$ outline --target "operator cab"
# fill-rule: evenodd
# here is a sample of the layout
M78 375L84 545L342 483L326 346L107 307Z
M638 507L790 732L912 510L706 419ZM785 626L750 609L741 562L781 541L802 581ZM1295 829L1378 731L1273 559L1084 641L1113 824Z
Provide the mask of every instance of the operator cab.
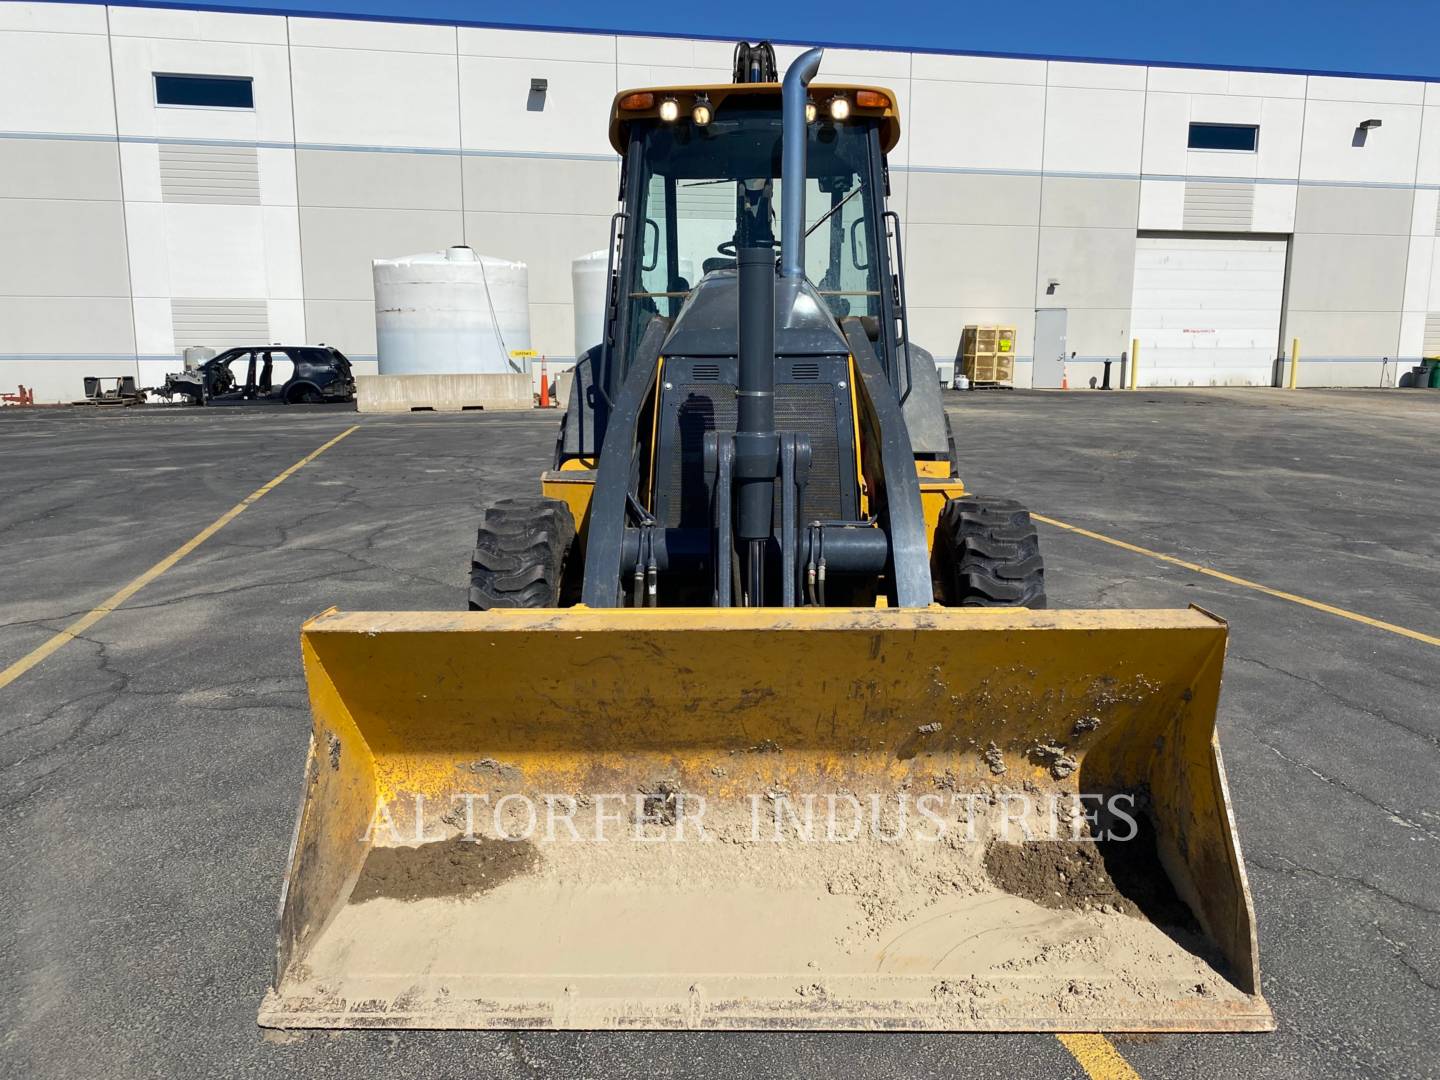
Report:
M771 245L782 258L781 235L783 121L778 83L741 84L671 90L637 91L617 96L610 138L624 157L624 256L616 270L618 301L611 311L610 369L602 373L607 392L614 393L630 368L648 323L658 315L675 321L677 333L685 323L683 308L702 294L698 286L712 275L734 274L737 246ZM898 138L898 122L888 90L812 85L804 205L805 237L804 277L809 286L794 298L804 309L810 292L820 301L838 338L838 320L851 316L864 317L882 358L893 355L903 317L890 267L889 234L885 214L888 177L885 155ZM785 355L786 312L781 311L776 351Z

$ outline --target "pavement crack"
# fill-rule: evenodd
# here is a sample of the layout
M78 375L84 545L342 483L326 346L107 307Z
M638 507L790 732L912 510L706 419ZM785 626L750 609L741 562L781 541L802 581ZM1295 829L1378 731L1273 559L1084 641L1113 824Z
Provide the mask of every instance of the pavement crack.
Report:
M1308 866L1302 865L1284 856L1276 856L1278 862L1269 862L1263 858L1247 855L1245 861L1247 865L1263 871L1290 876L1299 875L1308 875L1338 884L1349 884L1374 894L1398 906L1429 916L1440 916L1440 909L1431 908L1388 891L1363 877L1330 873Z
M1246 735L1260 745L1268 749L1282 760L1309 773L1320 780L1385 813L1397 823L1417 831L1432 840L1440 842L1440 835L1423 823L1413 820L1397 809L1369 796L1341 780L1322 772L1309 764L1291 756L1252 732L1246 731Z
M1245 656L1237 653L1231 653L1229 658L1245 663L1252 664L1272 673L1287 677L1313 687L1332 700L1358 712L1400 729L1430 744L1440 751L1440 737L1425 731L1421 731L1404 724L1383 712L1351 700L1336 692L1317 680L1273 665L1254 657Z

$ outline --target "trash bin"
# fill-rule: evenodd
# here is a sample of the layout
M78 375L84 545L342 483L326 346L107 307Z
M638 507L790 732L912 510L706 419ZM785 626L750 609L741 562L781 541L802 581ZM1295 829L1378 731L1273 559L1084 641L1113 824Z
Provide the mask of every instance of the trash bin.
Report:
M1417 385L1440 390L1440 358L1427 358L1422 361L1423 379L1417 381Z

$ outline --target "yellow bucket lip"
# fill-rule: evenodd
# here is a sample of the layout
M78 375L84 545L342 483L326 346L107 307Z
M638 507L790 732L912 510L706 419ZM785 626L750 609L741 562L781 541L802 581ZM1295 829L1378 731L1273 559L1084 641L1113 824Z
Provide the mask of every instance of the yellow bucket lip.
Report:
M578 605L572 608L499 610L484 612L417 611L376 611L346 612L332 608L305 621L302 633L440 632L623 629L713 631L797 629L811 631L864 629L905 630L964 629L979 625L988 630L1042 631L1049 630L1179 630L1226 629L1226 620L1195 605L1182 609L1078 609L1038 610L984 607L907 609L891 608L621 608L599 609Z

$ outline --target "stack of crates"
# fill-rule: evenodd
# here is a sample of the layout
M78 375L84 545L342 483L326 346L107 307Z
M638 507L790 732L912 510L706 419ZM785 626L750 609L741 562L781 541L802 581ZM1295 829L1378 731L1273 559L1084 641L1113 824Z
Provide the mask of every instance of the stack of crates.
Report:
M1014 327L993 325L966 325L962 333L960 354L963 370L971 387L1013 387L1016 331Z

